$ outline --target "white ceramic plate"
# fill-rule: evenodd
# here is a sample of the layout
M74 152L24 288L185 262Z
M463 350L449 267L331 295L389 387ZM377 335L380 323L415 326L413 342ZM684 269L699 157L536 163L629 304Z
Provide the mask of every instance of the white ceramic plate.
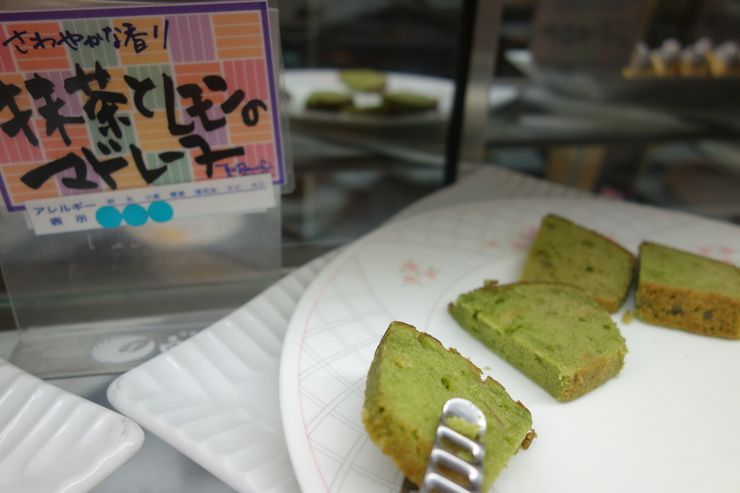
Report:
M341 81L338 70L326 69L309 69L305 70L286 70L284 75L285 87L289 97L287 105L289 118L311 122L338 123L354 125L385 126L414 125L443 122L450 117L454 96L454 82L449 79L422 75L387 72L386 87L387 92L408 91L438 99L438 110L423 113L399 116L366 115L307 110L305 106L307 98L312 92L322 90L340 92L351 94L350 88ZM516 99L519 91L512 85L494 85L489 92L489 102L492 108ZM357 96L369 101L372 95Z
M144 440L143 431L132 421L121 415L34 377L4 360L0 360L0 491L17 493L54 492L74 493L88 491L116 470L138 452Z
M434 335L447 347L454 347L506 387L510 394L531 409L538 437L529 449L514 456L493 487L499 493L665 491L669 492L740 492L740 440L740 342L706 337L621 319L624 311L633 307L631 298L615 317L630 349L620 376L573 402L560 403L459 328L445 308L458 294L481 286L485 279L515 282L542 216L552 211L608 235L635 253L641 240L647 239L716 257L736 264L740 262L740 227L636 205L600 200L538 199L534 198L475 203L426 213L387 225L352 245L320 273L299 302L286 336L281 363L281 409L289 452L303 492L397 492L404 478L390 460L369 440L360 421L366 373L378 342L391 320L402 320Z
M281 425L277 390L280 353L289 318L303 292L319 270L325 266L330 257L321 257L279 281L256 298L218 322L164 353L120 376L108 387L108 400L119 410L238 491L253 492L294 493L298 488L291 466Z

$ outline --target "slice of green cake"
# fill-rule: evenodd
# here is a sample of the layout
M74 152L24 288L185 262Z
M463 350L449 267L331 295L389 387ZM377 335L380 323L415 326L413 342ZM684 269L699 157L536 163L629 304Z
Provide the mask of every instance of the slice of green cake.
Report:
M647 323L683 330L704 335L740 339L740 268L712 259L649 242L643 242L640 247L638 286L635 297L635 316Z
M370 69L345 69L339 71L340 79L351 88L358 91L374 91L376 92L384 90L386 83L386 75L382 72Z
M409 92L399 92L395 93L383 93L380 100L377 105L361 106L356 105L350 111L355 114L374 115L378 115L391 117L408 115L421 113L435 110L437 106L437 100L423 95Z
M504 285L489 283L482 288L459 296L454 304L449 305L449 311L458 324L556 398L565 401L574 399L596 388L618 374L622 367L627 348L618 328L607 311L582 291L570 285L551 283L519 283Z
M571 284L585 291L610 312L616 312L624 301L631 285L636 263L636 259L634 255L613 241L598 233L582 227L566 219L553 215L547 215L542 221L534 241L529 250L520 279L522 281L534 281L557 282Z
M520 448L527 448L534 437L531 414L522 404L513 400L502 386L490 377L481 381L481 370L453 349L447 349L436 339L404 323L392 322L388 328L376 350L367 378L362 418L369 437L383 452L391 457L394 462L409 479L418 485L422 482L444 404L451 398L460 397L470 401L485 413L487 424L484 441L485 446L483 491L487 491L508 461Z
M407 91L405 92L399 92L387 93L383 95L383 105L387 108L387 112L392 115L401 115L419 113L433 110L437 108L437 99L416 93Z
M337 112L342 111L347 111L353 108L353 100L351 96L344 93L333 91L317 91L310 93L306 100L306 108L314 110L331 111Z

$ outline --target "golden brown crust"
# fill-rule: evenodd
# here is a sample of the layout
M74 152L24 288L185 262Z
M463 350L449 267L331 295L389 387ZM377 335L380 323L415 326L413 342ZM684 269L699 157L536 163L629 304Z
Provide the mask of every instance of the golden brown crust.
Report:
M531 444L534 439L538 436L535 430L531 429L529 433L526 436L521 445L521 449L527 450Z
M371 436L372 441L379 447L384 454L389 456L400 470L414 483L419 484L423 479L426 468L426 461L418 461L418 457L428 457L434 443L421 437L415 441L405 440L410 431L397 426L396 420L388 413L373 413L372 420L363 414L363 419L366 429L375 431L386 430L383 435L375 434Z
M635 298L636 302L635 316L646 323L679 329L698 334L733 339L740 339L740 299L734 298L717 293L709 292L704 292L643 281L639 283Z
M610 313L614 313L620 308L624 301L624 299L608 299L603 297L597 296L592 296L597 303L598 303L605 309Z
M623 367L623 358L619 355L613 355L610 357L593 360L589 364L573 375L573 381L571 386L567 389L563 389L560 395L556 396L560 401L570 401L575 399L602 385L610 379L615 377Z

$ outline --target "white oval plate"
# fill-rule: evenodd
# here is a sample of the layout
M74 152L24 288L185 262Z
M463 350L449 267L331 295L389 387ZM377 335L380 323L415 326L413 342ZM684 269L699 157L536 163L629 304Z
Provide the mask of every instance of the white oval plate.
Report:
M498 493L666 491L670 492L740 492L740 476L735 465L740 464L740 342L706 337L621 319L625 311L634 307L631 297L614 317L630 348L621 375L573 402L560 403L459 328L445 308L458 294L481 286L485 279L515 281L542 216L553 212L612 237L635 253L640 242L646 239L740 263L740 227L632 204L600 200L529 199L495 201L458 206L410 217L381 228L348 248L320 273L300 301L288 329L281 358L280 393L284 429L293 466L302 490L356 493L383 491L397 493L403 480L402 475L368 438L360 419L366 377L377 343L391 321L402 320L434 335L447 347L454 347L506 387L510 394L531 409L538 437L528 451L518 453L493 485Z

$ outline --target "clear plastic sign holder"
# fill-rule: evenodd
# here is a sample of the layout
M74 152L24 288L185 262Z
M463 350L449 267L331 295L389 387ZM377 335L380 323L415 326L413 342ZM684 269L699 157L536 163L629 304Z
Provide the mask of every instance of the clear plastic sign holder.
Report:
M10 362L42 378L46 378L123 372L181 342L245 303L278 279L281 271L281 232L280 195L292 186L292 168L287 125L277 81L282 69L276 11L263 2L195 3L122 6L118 1L115 8L134 9L130 13L114 10L106 3L82 20L60 10L60 21L44 20L45 25L58 22L57 43L97 39L99 45L118 30L120 44L78 65L86 75L109 61L112 54L124 59L122 27L138 22L150 29L160 21L158 36L162 38L166 21L173 66L146 73L173 78L178 93L175 120L184 127L199 118L188 118L187 104L205 100L209 93L223 89L218 82L243 80L230 73L209 73L210 77L181 75L194 65L184 46L177 52L176 43L194 37L178 30L178 23L201 22L201 36L209 29L208 24L238 18L228 8L245 9L263 20L250 25L221 27L220 31L263 33L265 74L272 87L262 87L263 105L276 107L270 113L273 133L266 143L249 147L255 127L238 128L211 143L213 149L246 149L234 157L211 160L211 178L157 182L138 188L101 186L92 192L26 199L23 208L13 206L12 166L2 167L4 204L0 210L0 259L19 337ZM180 167L195 176L210 166L195 162L207 152L184 133L171 141L182 145L162 152L168 160L181 152ZM120 112L125 141L147 147L148 134L130 135L128 125L145 124L149 121L137 113L133 100L145 94L127 93L132 102L128 113ZM6 22L0 34L5 49L33 50L31 38L19 36L21 22ZM242 81L242 97L227 98L237 92L233 87L220 101L224 113L254 100L254 79ZM85 177L68 171L48 178L49 183L85 178L95 181L97 168L87 165ZM123 73L145 75L143 67L120 66L118 71L110 70L112 82ZM147 95L138 101L142 108L161 114L159 101ZM202 127L220 116L211 109L191 134L206 135ZM257 151L270 145L279 162L266 164ZM6 125L0 133L0 146L24 137L21 131L9 137ZM45 101L17 100L33 111L32 122ZM232 56L225 50L204 55L210 63ZM65 2L78 14L90 8L91 2ZM99 130L89 121L77 125L66 119L70 136L75 127ZM54 81L51 69L41 67L33 73ZM10 78L2 83L24 89L23 81ZM253 106L245 118L268 114ZM198 83L211 85L197 101ZM69 151L83 155L72 136ZM229 40L215 39L211 43L216 51ZM9 120L6 103L0 114L1 124ZM239 68L241 63L226 61L220 67ZM104 146L86 148L99 157ZM236 42L235 49L260 58ZM108 178L123 180L123 169ZM77 107L77 116L85 117L85 107ZM30 129L44 138L38 124ZM118 153L132 160L134 151ZM0 8L0 22L9 18ZM67 78L81 74L72 69ZM113 139L97 141L105 146ZM235 125L229 116L226 127ZM179 164L172 161L170 172Z

